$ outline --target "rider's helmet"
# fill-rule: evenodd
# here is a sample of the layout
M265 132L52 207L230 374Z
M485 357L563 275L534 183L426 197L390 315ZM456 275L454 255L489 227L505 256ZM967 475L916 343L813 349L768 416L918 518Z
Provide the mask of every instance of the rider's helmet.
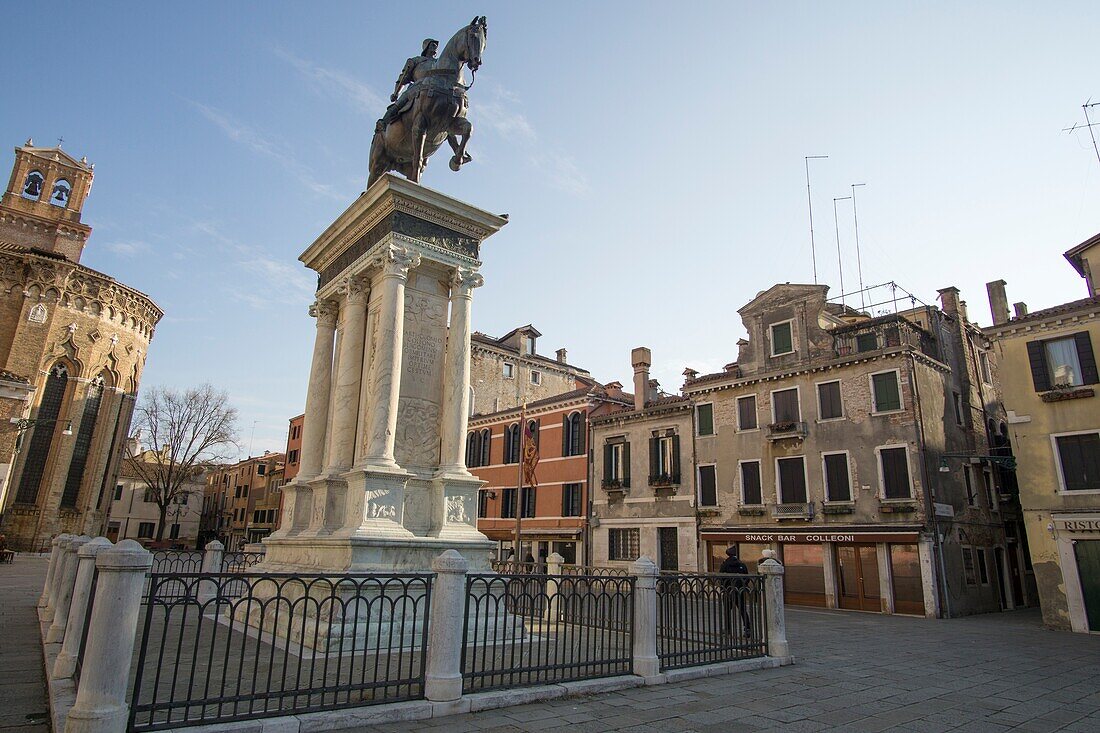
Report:
M422 48L422 55L427 55L428 53L429 46L433 44L438 47L439 43L436 39L428 38L423 41Z

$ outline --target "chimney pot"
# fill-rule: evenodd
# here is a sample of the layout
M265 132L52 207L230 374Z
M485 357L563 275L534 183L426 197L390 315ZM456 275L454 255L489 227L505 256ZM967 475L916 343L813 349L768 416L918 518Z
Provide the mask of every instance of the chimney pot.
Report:
M1002 279L986 284L988 298L994 326L999 325L1009 321L1009 313L1005 288L1006 282Z
M957 316L959 313L959 296L960 290L956 287L952 286L938 290L940 298L942 311L946 314L952 316Z
M639 411L643 409L648 401L650 387L649 382L649 374L652 358L650 349L646 347L639 347L632 350L631 359L634 372L634 408Z
M565 348L561 348L556 351L556 357L558 362L564 364L567 360L567 351Z
M1018 302L1014 304L1015 316L1017 319L1025 317L1028 315L1028 308L1025 302Z

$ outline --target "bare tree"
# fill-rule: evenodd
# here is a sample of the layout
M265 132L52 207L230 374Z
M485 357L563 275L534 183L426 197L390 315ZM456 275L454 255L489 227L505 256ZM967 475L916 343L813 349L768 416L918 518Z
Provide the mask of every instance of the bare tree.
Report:
M185 501L192 491L185 484L201 474L207 466L227 462L237 455L237 410L228 403L228 394L207 384L181 391L159 387L147 391L135 410L131 427L141 431L150 449L127 455L124 461L128 472L144 483L150 498L159 508L159 518L156 539L159 543L163 538L166 516L173 502Z

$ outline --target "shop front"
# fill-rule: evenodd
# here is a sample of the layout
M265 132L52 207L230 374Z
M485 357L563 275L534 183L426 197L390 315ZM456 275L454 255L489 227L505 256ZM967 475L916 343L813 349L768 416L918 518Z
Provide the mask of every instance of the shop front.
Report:
M580 529L556 530L531 529L523 528L520 538L521 542L520 561L532 561L545 564L550 554L557 553L563 557L565 564L577 564L579 558L583 558L583 546ZM496 558L503 560L512 560L512 551L514 540L514 530L510 531L502 529L481 529L489 539L497 541Z
M927 602L932 585L930 553L922 552L930 561L922 562L921 538L917 531L817 531L811 530L773 532L705 531L700 534L706 546L709 570L716 573L730 546L735 546L742 561L754 573L764 549L773 549L785 567L784 582L785 602L791 605L928 616L932 604Z

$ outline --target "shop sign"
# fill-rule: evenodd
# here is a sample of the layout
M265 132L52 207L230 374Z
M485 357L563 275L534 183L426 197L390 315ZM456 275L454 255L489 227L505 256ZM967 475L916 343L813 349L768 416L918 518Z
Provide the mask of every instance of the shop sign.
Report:
M952 505L944 503L936 502L934 506L936 516L950 517L954 517L955 513Z
M1100 532L1100 519L1094 518L1088 518L1086 519L1069 519L1055 520L1055 524L1057 529L1073 532Z
M759 543L802 543L807 544L873 542L897 542L912 543L918 540L917 532L875 533L852 532L846 533L750 533L709 532L701 534L704 540L717 541Z

